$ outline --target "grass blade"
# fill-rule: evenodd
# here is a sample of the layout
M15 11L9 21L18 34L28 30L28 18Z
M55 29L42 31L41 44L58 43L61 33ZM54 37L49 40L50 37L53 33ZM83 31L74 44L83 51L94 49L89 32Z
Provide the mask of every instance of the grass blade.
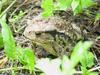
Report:
M11 31L9 27L6 22L6 15L5 15L0 18L0 22L2 29L2 34L4 45L5 52L8 58L13 59L15 59L16 55L16 48L14 39Z

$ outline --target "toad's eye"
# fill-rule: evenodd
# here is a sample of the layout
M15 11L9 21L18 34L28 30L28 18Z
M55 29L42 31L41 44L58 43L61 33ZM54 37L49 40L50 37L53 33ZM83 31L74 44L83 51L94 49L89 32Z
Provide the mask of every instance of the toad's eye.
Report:
M41 35L41 32L35 33L38 37L39 36Z

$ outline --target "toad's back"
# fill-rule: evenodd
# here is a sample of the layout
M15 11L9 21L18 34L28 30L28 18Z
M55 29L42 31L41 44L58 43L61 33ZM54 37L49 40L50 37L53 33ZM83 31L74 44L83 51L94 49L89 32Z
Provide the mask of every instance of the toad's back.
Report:
M50 31L55 31L55 30L59 32L64 33L70 37L73 38L74 33L73 30L72 26L70 22L68 22L59 16L56 16L50 17L47 19L44 18L40 16L37 16L31 20L28 19L27 22L28 26L26 28L24 32L24 34L26 37L30 37L28 36L32 34L31 33L33 34L33 32L36 33L40 32L39 33Z

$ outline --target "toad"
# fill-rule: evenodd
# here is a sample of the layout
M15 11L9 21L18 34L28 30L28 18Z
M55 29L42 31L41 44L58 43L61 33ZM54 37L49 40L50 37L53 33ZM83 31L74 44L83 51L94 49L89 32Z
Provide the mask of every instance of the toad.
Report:
M39 15L40 16L37 16L34 18L30 20L31 19L27 19L27 25L28 25L25 29L24 33L25 37L26 37L33 41L33 43L34 43L44 48L44 50L45 50L51 54L56 56L63 55L65 53L66 49L72 48L71 47L72 43L75 38L76 36L77 38L77 36L74 30L73 29L73 28L70 22L68 22L59 16L54 16L47 18L43 18L43 17Z

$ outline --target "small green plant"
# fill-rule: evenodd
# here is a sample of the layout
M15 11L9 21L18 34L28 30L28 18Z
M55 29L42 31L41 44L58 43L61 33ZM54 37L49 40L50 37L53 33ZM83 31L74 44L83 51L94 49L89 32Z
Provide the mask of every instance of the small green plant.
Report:
M24 48L18 47L17 48L17 55L19 61L21 61L19 62L23 64L25 68L30 70L30 72L31 74L34 69L34 66L35 62L34 64L35 60L34 52L28 48L22 49Z
M13 16L10 22L16 23L17 22L24 16L25 12L21 11L20 10L18 14Z
M10 58L8 59L13 60L13 62L17 61L17 60L21 63L23 64L24 68L30 70L30 72L31 74L34 69L35 59L34 52L31 52L33 51L27 48L23 49L23 48L16 47L15 41L13 37L12 33L7 23L6 22L6 15L5 15L0 18L0 22L2 29L2 34L4 46L4 50L6 54L7 58Z
M21 11L18 12L20 13L13 15L12 18L11 16L9 20L11 25L12 25L14 32L19 32L21 29L21 27L17 28L16 25L16 23L20 23L19 22L25 14L25 12Z
M55 2L52 0L43 0L41 6L43 9L44 10L42 14L44 17L52 16L54 11L57 10L62 10L66 11L67 9L71 8L74 14L75 15L82 12L83 10L83 9L87 8L92 5L93 5L93 1L91 0L84 0L86 1L82 0L56 0Z

